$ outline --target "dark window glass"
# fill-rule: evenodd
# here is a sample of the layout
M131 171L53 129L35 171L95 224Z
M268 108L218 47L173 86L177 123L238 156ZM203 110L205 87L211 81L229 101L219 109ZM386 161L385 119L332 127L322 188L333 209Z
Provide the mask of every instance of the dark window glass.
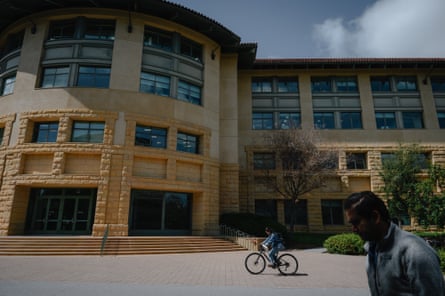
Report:
M359 112L341 112L341 128L344 129L361 129L362 127L361 113Z
M405 128L415 129L419 129L423 128L423 125L422 112L402 112L403 126Z
M253 157L253 161L254 169L260 169L258 170L265 169L275 169L275 154L273 153L254 153Z
M322 205L322 213L323 225L343 225L344 223L344 219L342 206L343 202L340 200L323 200L321 201Z
M199 153L199 136L183 133L179 132L177 135L177 151L181 151L186 152L197 154Z
M72 39L73 39L75 35L76 21L75 19L70 19L72 20L55 21L50 24L49 32L48 36L48 40Z
M140 91L143 92L147 93L151 93L163 96L169 96L170 94L170 78L166 76L159 75L150 73L143 72L141 73L140 86Z
M315 112L314 115L314 124L315 128L320 129L334 129L335 127L334 114L333 112Z
M149 126L141 126L139 125L136 127L135 144L136 145L154 147L162 148L166 148L167 138L167 130L163 128L157 128Z
M38 142L36 143L45 142L56 142L57 138L58 128L58 122L36 122L34 125L34 129L32 142Z
M439 127L443 129L444 127L445 129L445 112L437 112L437 115L439 123Z
M69 75L69 69L68 65L63 67L58 67L44 68L43 70L43 74L41 86L43 88L68 87Z
M297 203L295 203L291 200L284 200L285 220L285 224L288 225L308 225L308 219L307 200L303 199L299 199ZM293 219L294 221L291 220Z
M181 100L192 103L193 104L200 105L201 103L201 88L197 86L184 81L179 81L178 88L178 99Z
M196 61L202 62L202 45L199 44L193 41L183 37L181 38L180 53L183 55L190 57Z
M73 142L78 142L99 143L103 143L104 131L105 122L91 122L75 121L73 124L73 128L71 140Z
M3 141L4 132L4 128L2 127L0 127L0 145L2 145Z
M4 46L0 51L0 57L5 55L11 52L19 49L22 47L24 35L25 31L20 31L20 32L8 35L6 42Z
M396 77L396 87L397 91L416 91L417 89L417 81L416 77Z
M274 220L277 220L277 209L276 200L270 199L256 199L255 202L255 214L261 216L270 218Z
M6 95L11 94L13 93L16 80L16 76L15 75L13 76L8 77L3 80L2 92L2 96Z
M272 92L272 79L269 78L265 79L261 78L263 79L255 79L252 81L251 88L252 93L268 93Z
M157 29L149 27L145 27L144 38L144 46L148 46L157 48L168 51L172 51L173 49L173 34L170 32L164 31Z
M431 84L433 92L445 92L445 77L431 77Z
M381 153L381 162L383 166L386 162L394 160L396 156L395 155L394 153Z
M392 129L397 127L396 124L395 112L377 112L375 113L376 119L376 124L378 129Z
M93 67L79 66L79 73L78 77L77 86L86 87L109 88L110 72L110 68L102 67Z
M297 93L298 91L298 81L294 78L278 78L277 85L277 92L282 93Z
M416 157L417 158L417 162L418 166L422 169L428 169L431 163L431 154L429 153L418 153Z
M324 78L312 78L311 81L312 92L314 93L325 92L332 92L332 88L331 79L327 77L322 77Z
M338 77L335 79L336 87L336 91L339 92L357 92L358 90L357 82L355 78L351 77Z
M268 130L273 129L273 114L272 112L268 113L260 112L254 112L252 115L252 128L255 130Z
M115 28L115 21L113 20L99 20L87 19L86 22L86 27L83 36L84 39L101 40L114 40Z
M389 77L371 77L371 88L373 92L387 92L391 91L390 81Z
M347 162L347 169L366 169L367 167L366 153L348 153L347 156L346 160Z
M300 113L290 112L291 113L284 112L280 112L279 116L280 124L279 122L280 129L298 128L301 124Z

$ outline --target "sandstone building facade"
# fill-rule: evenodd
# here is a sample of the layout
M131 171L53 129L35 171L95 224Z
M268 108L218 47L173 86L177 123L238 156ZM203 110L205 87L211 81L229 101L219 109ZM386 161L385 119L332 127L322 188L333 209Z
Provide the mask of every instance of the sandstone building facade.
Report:
M423 149L422 158L433 163L445 163L445 59L256 59L256 44L240 42L240 37L213 20L179 5L158 0L124 1L28 1L18 0L0 13L0 235L84 235L101 236L108 227L110 235L208 235L217 233L220 214L230 212L249 212L271 216L283 223L289 223L288 203L259 184L264 166L274 160L264 141L265 135L297 125L303 129L315 127L320 134L322 147L336 146L340 153L335 175L327 187L304 196L299 204L297 229L304 231L343 231L348 228L341 210L342 201L351 192L368 189L378 191L382 184L378 174L382 161L398 148L399 143L416 143Z

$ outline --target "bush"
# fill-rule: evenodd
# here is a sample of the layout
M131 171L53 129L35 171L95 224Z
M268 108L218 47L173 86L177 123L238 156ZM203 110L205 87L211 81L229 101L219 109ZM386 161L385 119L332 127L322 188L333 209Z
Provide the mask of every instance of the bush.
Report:
M445 249L440 249L438 250L437 250L440 260L440 264L442 272L445 273Z
M287 231L285 226L270 218L256 215L248 213L229 213L221 215L220 220L220 224L228 226L232 228L237 229L254 236L263 237L265 236L265 227L268 226L275 230L277 232L281 233L286 240L288 238Z
M332 236L325 240L323 245L327 250L328 253L338 254L351 255L361 255L365 254L363 247L364 242L358 235L351 233L347 234L340 234Z

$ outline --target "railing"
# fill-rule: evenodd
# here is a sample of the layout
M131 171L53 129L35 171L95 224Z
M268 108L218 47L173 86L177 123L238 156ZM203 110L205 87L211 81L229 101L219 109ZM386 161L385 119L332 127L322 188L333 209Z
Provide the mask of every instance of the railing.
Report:
M255 251L258 250L258 238L257 238L246 233L240 230L232 228L228 226L224 225L220 225L220 235L225 239L238 244L239 245L251 251Z
M109 230L109 226L107 223L102 240L100 252L100 255L103 256L104 251L106 242L108 238Z

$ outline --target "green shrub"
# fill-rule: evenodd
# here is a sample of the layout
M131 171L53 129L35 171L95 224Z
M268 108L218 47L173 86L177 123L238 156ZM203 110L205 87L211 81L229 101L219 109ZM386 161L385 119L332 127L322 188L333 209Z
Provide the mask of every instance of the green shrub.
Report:
M264 231L265 227L268 226L275 230L277 232L281 233L286 240L288 238L287 231L285 226L270 218L256 215L248 213L229 213L221 215L220 220L220 224L228 226L232 228L237 229L254 236L263 237L266 235Z
M445 273L445 249L440 249L438 250L437 250L440 260L440 264L442 272Z
M363 247L364 242L358 235L351 233L346 234L340 234L332 236L325 240L323 245L327 250L328 253L340 254L351 255L361 255L365 254Z

